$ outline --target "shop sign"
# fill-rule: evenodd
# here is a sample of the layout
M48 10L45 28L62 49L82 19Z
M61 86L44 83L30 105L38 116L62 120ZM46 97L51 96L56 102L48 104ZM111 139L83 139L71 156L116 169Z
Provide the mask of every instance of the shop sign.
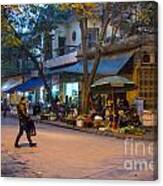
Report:
M38 70L32 70L31 73L31 77L38 77Z
M155 126L157 124L155 115L153 115L155 114L150 111L147 111L147 110L143 112L143 125L146 126Z

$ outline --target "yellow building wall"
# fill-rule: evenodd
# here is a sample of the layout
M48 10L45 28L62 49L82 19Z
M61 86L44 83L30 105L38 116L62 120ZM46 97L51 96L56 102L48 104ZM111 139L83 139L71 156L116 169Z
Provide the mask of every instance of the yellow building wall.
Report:
M134 82L137 87L138 88L132 91L128 91L126 95L127 99L131 105L134 101L135 99L135 98L139 96L139 81L140 83L139 79L140 73L139 75L140 64L138 63L134 65L133 73L132 77L132 81Z
M137 96L138 98L138 91L136 90L132 91L128 91L126 95L127 99L129 102L129 104L132 104L134 101Z

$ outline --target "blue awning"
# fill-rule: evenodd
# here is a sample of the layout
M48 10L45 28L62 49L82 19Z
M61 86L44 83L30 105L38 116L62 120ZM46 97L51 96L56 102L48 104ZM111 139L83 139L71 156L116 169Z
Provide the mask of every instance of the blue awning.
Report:
M23 92L35 89L40 87L44 85L44 84L42 80L43 79L38 78L34 78L32 79L31 79L27 81L26 82L21 84L17 86L12 88L13 89L8 90L7 93L11 93L15 91L18 91Z
M17 80L13 78L14 79L10 79L3 83L2 82L1 90L2 92L6 92L13 88L14 87L15 87L21 84L22 83L22 79Z
M118 73L125 65L130 59L133 55L133 53L125 53L123 54L117 55L113 57L109 58L110 57L103 57L101 60L97 70L97 74L108 75L114 75L118 74ZM56 70L52 70L52 73L59 73L63 72L72 73L77 73L82 74L83 72L83 62L81 61L77 63L67 67L55 69ZM90 60L88 63L88 72L90 73L93 67L93 60Z

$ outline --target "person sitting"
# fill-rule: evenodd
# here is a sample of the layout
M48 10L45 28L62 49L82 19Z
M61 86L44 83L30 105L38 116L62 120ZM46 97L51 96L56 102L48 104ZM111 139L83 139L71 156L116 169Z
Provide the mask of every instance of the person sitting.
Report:
M125 109L128 109L129 107L129 103L127 99L125 98L123 102Z
M134 112L132 116L132 123L135 127L139 127L142 126L142 122L140 120L139 116L137 112Z
M128 124L129 120L127 116L124 111L125 110L120 110L118 113L119 117L118 118L118 126L119 128L126 127Z
M109 125L111 128L113 124L113 120L114 114L111 106L107 106L105 110L105 119L109 121Z
M94 120L94 118L97 114L97 113L94 107L92 107L90 111L90 115L92 120Z

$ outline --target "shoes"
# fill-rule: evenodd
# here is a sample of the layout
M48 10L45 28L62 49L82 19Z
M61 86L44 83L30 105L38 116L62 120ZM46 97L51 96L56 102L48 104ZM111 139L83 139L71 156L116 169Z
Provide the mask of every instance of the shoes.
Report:
M36 147L37 145L37 143L30 143L29 146L32 147Z
M21 146L17 144L15 144L15 148L21 148Z

